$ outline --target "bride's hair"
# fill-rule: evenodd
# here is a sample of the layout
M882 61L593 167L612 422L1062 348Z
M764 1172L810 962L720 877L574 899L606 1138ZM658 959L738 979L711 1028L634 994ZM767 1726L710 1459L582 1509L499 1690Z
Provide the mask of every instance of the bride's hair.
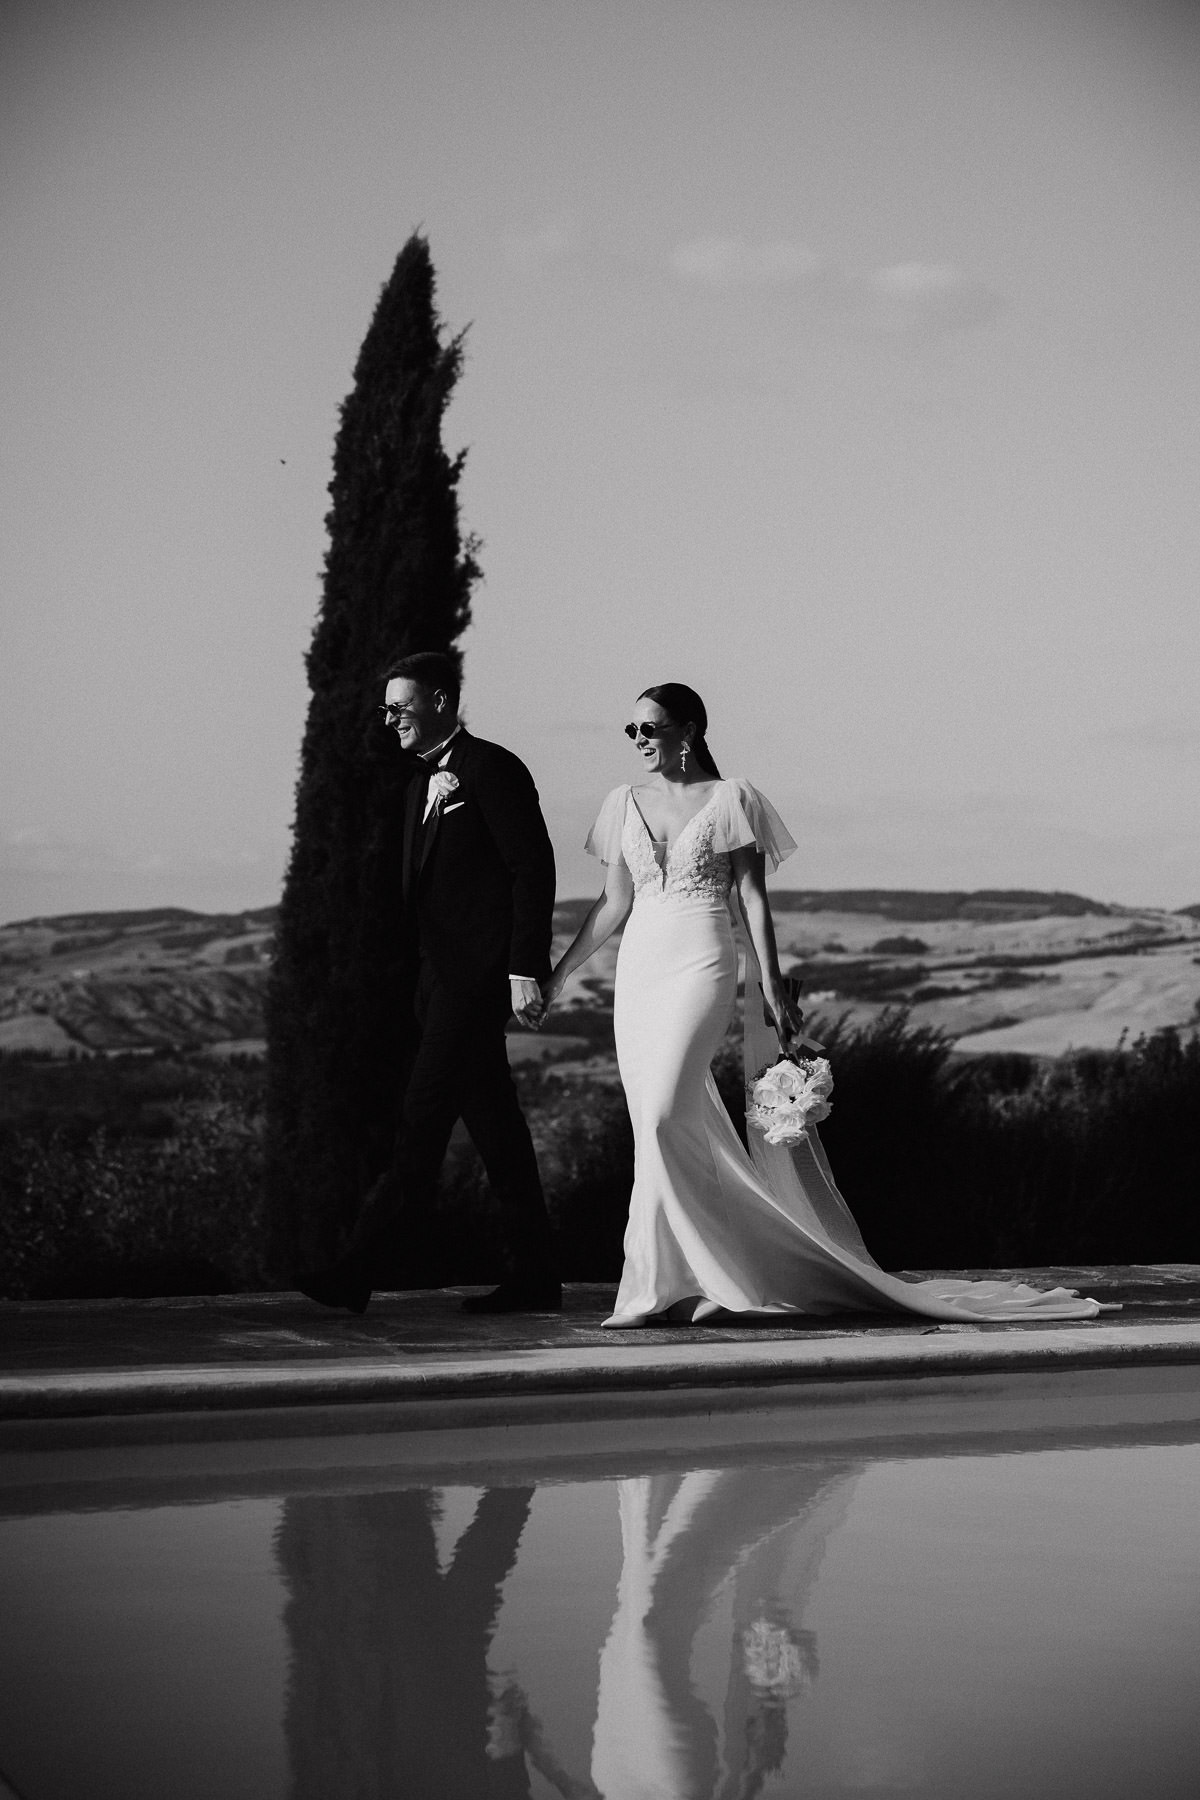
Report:
M678 682L654 685L643 691L639 698L648 698L666 712L673 723L680 725L694 724L697 730L692 749L701 767L715 779L720 779L719 770L706 742L707 714L702 698L690 687Z

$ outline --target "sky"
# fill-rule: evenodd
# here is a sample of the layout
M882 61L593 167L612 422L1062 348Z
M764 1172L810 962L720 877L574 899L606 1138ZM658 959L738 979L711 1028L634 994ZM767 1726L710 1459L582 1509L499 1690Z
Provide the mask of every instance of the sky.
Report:
M681 679L705 696L716 760L769 794L800 844L778 879L788 886L1061 887L1136 906L1200 902L1197 766L1200 761L1200 336L1197 332L1200 7L1116 0L8 0L0 13L0 193L4 210L0 662L0 919L109 907L269 905L281 890L307 696L302 662L318 609L332 437L377 295L410 231L428 235L447 330L468 329L466 367L445 423L448 447L467 449L462 520L484 540L463 697L471 729L512 747L535 772L568 895L599 889L580 842L606 790L636 773L621 728L645 685Z

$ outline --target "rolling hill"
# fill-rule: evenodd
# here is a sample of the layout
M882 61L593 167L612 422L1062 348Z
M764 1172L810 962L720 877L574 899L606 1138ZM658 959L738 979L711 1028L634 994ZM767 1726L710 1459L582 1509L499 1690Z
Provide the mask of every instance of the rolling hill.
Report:
M1053 1056L1072 1046L1106 1048L1139 1031L1194 1024L1200 1014L1200 904L1172 913L1097 902L1071 893L1025 891L777 890L772 895L783 962L803 980L810 1010L869 1018L890 1004L908 1006L916 1020L945 1028L963 1051L1004 1049ZM174 907L142 912L84 912L22 920L0 927L0 1050L61 1054L145 1051L163 1047L220 1051L261 1049L264 999L277 908L230 914L204 914ZM554 1037L603 1041L617 951L614 941L577 977L539 1045L552 1050ZM567 943L592 902L567 899L556 911L556 942Z

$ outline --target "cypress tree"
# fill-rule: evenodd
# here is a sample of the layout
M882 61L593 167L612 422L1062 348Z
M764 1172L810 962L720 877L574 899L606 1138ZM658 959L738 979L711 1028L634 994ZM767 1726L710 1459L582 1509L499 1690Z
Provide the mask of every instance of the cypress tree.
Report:
M311 694L301 756L292 849L282 897L267 1008L267 1184L278 1265L315 1264L330 1256L390 1150L403 1034L397 999L402 800L411 769L377 714L387 662L414 649L441 650L462 661L454 643L469 622L471 591L479 575L476 539L461 534L457 491L465 456L448 457L441 440L442 418L461 370L463 337L446 337L435 307L435 275L426 238L415 233L401 250L361 348L335 444L322 601L306 666Z

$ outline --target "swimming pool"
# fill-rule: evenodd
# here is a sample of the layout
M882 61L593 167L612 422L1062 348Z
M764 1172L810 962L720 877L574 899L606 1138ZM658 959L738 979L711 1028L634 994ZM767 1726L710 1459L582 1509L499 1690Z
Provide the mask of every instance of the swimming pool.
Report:
M1168 1367L874 1384L712 1415L523 1423L450 1431L397 1431L386 1415L314 1417L306 1434L211 1442L36 1447L36 1434L0 1458L0 1769L23 1800L340 1800L341 1795L456 1800L491 1795L601 1795L607 1800L859 1795L1163 1797L1196 1793L1200 1769L1195 1673L1200 1661L1200 1394L1196 1370Z

